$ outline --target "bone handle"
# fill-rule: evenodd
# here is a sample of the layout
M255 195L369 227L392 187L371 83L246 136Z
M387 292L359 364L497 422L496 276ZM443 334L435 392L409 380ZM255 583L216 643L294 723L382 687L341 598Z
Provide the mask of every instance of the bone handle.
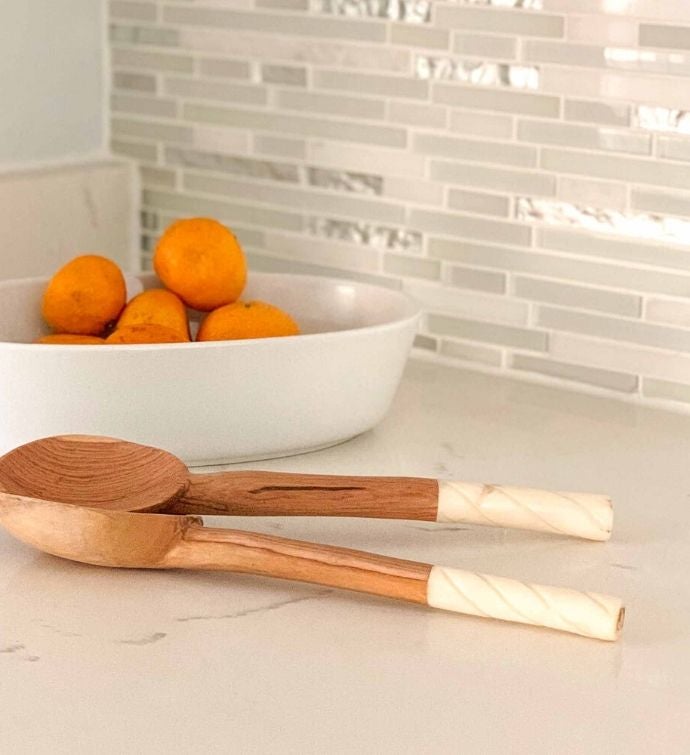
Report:
M604 495L576 493L552 492L536 489L451 481L439 481L439 493L437 522L460 522L541 531L601 541L610 539L613 517L613 509L611 499Z

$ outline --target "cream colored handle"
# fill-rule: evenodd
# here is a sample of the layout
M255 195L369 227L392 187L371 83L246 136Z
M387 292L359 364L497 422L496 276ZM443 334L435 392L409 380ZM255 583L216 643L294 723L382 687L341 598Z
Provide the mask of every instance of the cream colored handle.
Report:
M592 494L553 492L536 489L439 480L438 522L460 522L541 531L578 537L593 540L602 541L610 539L613 520L613 506L609 496Z
M427 601L429 606L465 614L546 627L598 639L612 641L617 639L622 628L624 617L624 608L621 600L609 596L569 589L531 584L515 580L433 565L427 582Z

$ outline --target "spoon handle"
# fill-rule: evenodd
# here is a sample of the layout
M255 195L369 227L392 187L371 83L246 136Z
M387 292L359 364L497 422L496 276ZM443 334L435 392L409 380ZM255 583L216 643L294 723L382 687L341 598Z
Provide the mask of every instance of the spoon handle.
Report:
M310 543L244 531L206 528L192 523L160 565L164 567L240 572L335 587L397 599L464 614L551 628L598 639L616 640L622 626L624 611L621 601L613 597L561 588L538 585L456 569L382 556L344 548Z
M220 473L190 475L188 488L184 496L165 508L167 512L181 514L255 516L332 516L381 518L477 524L531 530L601 541L610 539L613 511L611 499L605 495L553 492L535 489L423 478L338 476L250 471Z

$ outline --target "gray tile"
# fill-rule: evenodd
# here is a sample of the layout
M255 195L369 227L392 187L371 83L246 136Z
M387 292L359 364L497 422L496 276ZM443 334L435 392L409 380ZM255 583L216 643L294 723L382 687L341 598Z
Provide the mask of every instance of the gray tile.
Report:
M456 265L450 268L449 273L449 283L454 286L461 288L500 294L505 293L506 289L507 276L503 273Z
M465 33L454 33L452 50L459 54L487 58L496 58L504 60L510 60L515 59L517 52L517 37L512 37L483 34Z
M569 176L558 176L557 199L577 205L599 208L611 208L622 212L628 210L628 187L625 183Z
M649 184L686 189L690 184L690 166L666 162L646 160L637 158L588 153L575 151L546 148L542 151L541 166L547 170L621 180L638 183Z
M392 100L388 102L388 120L392 123L398 123L422 126L426 128L445 128L447 119L447 108L440 106L434 106L428 103L421 104L414 102ZM377 104L383 104L377 101Z
M405 147L407 134L403 129L333 120L312 118L266 112L186 104L183 110L184 118L192 122L223 124L237 128L245 128L274 131L301 136L323 137L331 139L392 147Z
M264 105L267 101L267 89L261 86L242 84L229 83L222 81L212 81L178 77L174 78L167 77L163 88L167 94L179 96L188 99L198 99L222 101L230 103Z
M400 23L394 23L391 27L391 43L396 44L425 48L438 48L448 50L450 34L448 30L433 28L433 27L413 25Z
M279 65L262 64L261 69L262 80L266 83L301 87L305 87L307 83L307 70L303 67Z
M586 287L537 278L518 276L514 280L514 292L516 296L531 300L551 303L566 307L573 307L578 309L595 310L607 313L633 317L638 317L641 312L641 298L637 295Z
M518 140L540 144L554 144L562 146L623 152L646 155L651 153L651 138L649 134L607 127L578 125L536 120L521 120L518 125Z
M690 328L690 299L683 300L671 299L661 299L651 298L647 300L645 310L645 319L649 321L674 325L685 328Z
M413 343L413 347L417 349L421 349L434 352L437 351L438 345L438 339L422 334L417 333L415 336Z
M658 152L660 157L667 157L675 160L690 161L690 140L687 138L663 137L659 137L657 142L658 146Z
M191 193L205 193L228 197L238 197L245 200L275 205L286 209L342 217L353 218L357 220L399 224L404 223L404 210L400 206L380 201L345 195L341 192L329 191L314 191L298 188L294 186L286 187L258 182L251 182L205 175L188 173L184 177L184 187Z
M144 27L140 27L117 24L111 24L109 34L111 43L115 44L138 45L147 45L161 47L172 47L179 45L179 35L177 30L166 28Z
M170 141L182 143L191 143L193 136L193 132L191 128L181 125L175 125L156 122L148 122L118 118L114 118L112 122L112 134L116 137L135 137L146 139Z
M114 93L111 97L111 108L113 112L126 113L138 115L151 115L161 117L168 117L175 118L177 111L177 103L173 100L143 96L136 96Z
M304 140L283 137L279 137L263 134L254 134L253 140L254 144L254 148L257 153L300 159L306 158L306 145Z
M111 51L111 62L114 67L120 67L131 69L146 69L169 72L192 73L194 65L192 56L179 54L152 52L148 51L116 48Z
M112 18L118 18L145 21L155 21L157 14L157 10L155 2L136 2L125 0L111 0L109 4L109 13Z
M606 68L607 62L605 55L605 48L601 46L563 43L562 41L524 40L522 59L529 62L546 63L554 63L560 65Z
M495 216L498 217L508 217L510 210L510 197L498 195L459 189L450 189L448 196L448 206L453 209L462 210L475 213Z
M401 76L394 76L379 74L370 74L323 69L314 71L314 87L319 88L332 89L397 98L428 99L428 82L418 80Z
M195 150L170 147L165 149L165 161L167 165L209 170L267 180L292 183L298 183L300 179L298 167L293 164L276 161L270 161L217 153L208 153Z
M179 6L168 6L163 8L163 19L167 22L195 26L231 29L235 31L247 30L274 33L279 30L281 34L314 37L328 37L358 41L384 41L386 36L385 24L375 21L334 19L298 14L274 14L237 11L218 8L188 8Z
M384 272L405 277L417 277L432 280L438 280L440 276L440 263L436 260L418 257L405 256L389 253L384 256Z
M278 228L291 231L301 231L305 223L301 215L278 210L255 206L233 201L224 201L177 193L172 193L155 190L144 190L143 195L143 203L145 207L181 212L187 215L194 214L209 215L232 225L238 222L263 227Z
M663 326L629 319L618 319L597 315L552 307L540 307L538 321L542 327L625 342L630 342L655 348L683 352L690 352L690 330Z
M561 379L627 393L634 393L638 387L638 378L634 375L571 364L537 357L529 355L515 354L512 358L511 365L513 369L544 375Z
M544 276L583 285L605 286L627 292L654 293L690 298L690 276L682 275L677 272L661 272L647 268L621 265L615 262L595 262L557 255L548 252L528 251L487 244L461 242L431 237L429 241L429 255L435 258L472 265L537 276Z
M555 177L546 173L541 173L534 171L520 171L469 163L444 162L431 160L430 175L431 179L504 192L523 193L533 195L555 195L556 183Z
M633 209L643 210L657 213L690 216L690 195L682 195L660 191L632 188L631 193L631 205Z
M434 83L432 94L433 101L438 103L484 110L507 112L511 114L522 114L546 117L558 117L560 109L559 98L554 96L531 93L450 84L440 83Z
M537 165L537 148L499 142L477 140L422 132L414 134L413 141L413 151L423 154L473 162L483 162L520 167L531 167Z
M616 126L630 126L630 107L624 103L607 103L585 100L566 98L564 104L564 116L565 120Z
M141 74L119 71L114 71L112 79L114 88L132 90L140 92L152 94L156 92L157 86L156 76L149 74Z
M175 188L176 182L176 178L175 171L166 169L148 166L140 166L140 174L143 187L150 187Z
M307 145L307 152L308 158L312 164L342 168L352 170L370 171L387 176L400 176L408 179L425 176L426 167L426 157L397 149L391 149L383 147L368 147L364 151L360 145L310 139Z
M248 156L251 151L252 140L250 131L226 127L195 125L194 129L193 146L198 151L215 154L219 153L240 156Z
M641 23L639 31L639 44L642 46L662 48L683 49L690 49L690 28L676 25L664 25Z
M375 119L383 119L385 112L385 105L381 99L368 97L357 97L338 94L332 94L286 90L276 92L276 103L278 108L285 108L299 111L337 115L344 115L356 118Z
M523 224L513 223L458 214L444 213L425 210L411 209L409 215L409 224L421 230L462 238L491 240L500 243L526 245L530 243L531 229Z
M546 351L548 347L548 334L539 330L533 330L436 314L428 314L427 319L428 330L431 334L496 344L533 351Z
M644 378L642 382L642 392L645 397L670 401L686 403L690 403L690 384L676 383L671 381L649 378Z
M239 60L217 59L202 59L200 62L200 73L204 76L239 79L249 79L251 72L251 67L249 62Z
M559 38L563 36L564 30L564 17L537 13L526 13L519 10L514 11L505 9L498 12L492 9L446 5L439 5L435 10L434 19L436 24L442 27L450 27L463 29L530 36Z
M157 145L149 143L134 142L121 139L116 139L111 142L111 149L113 153L126 156L140 161L149 162L156 162L158 150Z
M384 181L384 196L423 205L440 206L443 204L444 196L444 188L440 183L411 178L404 178L392 176L387 176Z
M297 10L309 10L309 0L255 0L255 6L258 8L274 9Z
M500 349L471 343L442 339L440 343L440 352L443 356L468 362L495 367L500 367L502 363L502 352Z
M450 131L472 135L476 135L488 138L502 138L511 139L513 132L513 118L509 116L469 110L452 110L450 116Z

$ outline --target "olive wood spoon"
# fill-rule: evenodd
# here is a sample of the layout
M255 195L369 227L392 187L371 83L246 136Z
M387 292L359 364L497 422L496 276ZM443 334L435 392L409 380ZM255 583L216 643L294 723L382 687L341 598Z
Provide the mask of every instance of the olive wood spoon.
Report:
M347 516L479 524L533 530L574 536L592 540L607 540L611 533L613 510L608 496L574 493L557 493L533 489L409 477L340 476L252 471L191 474L182 461L167 451L112 438L70 435L45 438L19 447L0 458L0 488L14 494L62 502L135 511L163 511L178 514Z
M43 500L0 492L0 523L18 539L49 554L84 563L112 567L158 569L176 568L231 571L306 582L388 597L470 615L547 627L603 640L616 640L622 627L625 612L621 601L612 597L561 588L529 584L520 581L373 554L345 548L309 543L239 530L206 528L197 516L126 512L118 500L113 511L101 501L98 508Z

